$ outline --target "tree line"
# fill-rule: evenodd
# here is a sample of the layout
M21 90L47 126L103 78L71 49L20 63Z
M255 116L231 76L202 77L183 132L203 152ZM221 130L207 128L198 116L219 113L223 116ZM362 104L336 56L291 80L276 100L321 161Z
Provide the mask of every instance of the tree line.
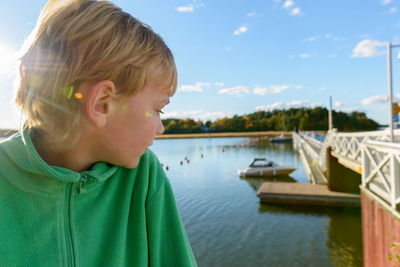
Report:
M240 116L236 115L230 118L226 117L215 121L206 121L205 123L191 119L181 119L171 118L162 120L166 134L220 132L240 132L263 131L287 131L310 130L328 130L328 109L321 107L313 108L293 108L286 110L260 111ZM340 131L366 131L377 130L380 125L373 120L368 118L364 112L353 112L349 113L332 111L333 126Z

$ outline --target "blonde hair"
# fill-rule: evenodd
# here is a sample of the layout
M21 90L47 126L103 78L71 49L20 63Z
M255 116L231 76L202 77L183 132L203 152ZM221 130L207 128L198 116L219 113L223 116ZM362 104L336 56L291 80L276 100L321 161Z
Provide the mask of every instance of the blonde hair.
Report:
M24 126L21 130L34 129L54 136L52 143L66 143L73 144L79 138L79 127L81 120L79 99L72 96L82 82L108 80L113 81L117 89L118 97L129 97L140 91L145 85L149 76L153 71L161 69L162 76L166 78L170 91L171 96L175 93L177 85L177 73L173 55L160 36L154 33L152 29L108 1L82 0L50 0L46 5L40 15L35 29L31 34L26 51L21 58L20 69L20 80L15 101L26 118Z

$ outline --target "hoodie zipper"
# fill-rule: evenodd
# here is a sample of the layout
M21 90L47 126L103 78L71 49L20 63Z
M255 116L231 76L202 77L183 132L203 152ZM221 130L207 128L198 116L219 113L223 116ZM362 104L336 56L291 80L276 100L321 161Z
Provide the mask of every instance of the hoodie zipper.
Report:
M76 266L75 261L74 244L72 236L72 232L71 211L71 203L72 187L73 189L75 183L71 183L67 184L65 192L66 192L65 196L66 204L65 210L66 216L65 215L66 221L65 233L66 239L66 250L68 266ZM86 193L88 191L85 187L88 180L92 181L96 179L81 173L81 176L79 180L79 185L78 194Z
M78 194L86 193L87 191L86 187L85 189L86 184L88 181L92 181L96 180L96 179L85 174L81 174L81 178L80 178Z
M76 266L75 261L74 247L72 233L72 229L71 224L72 226L71 217L71 200L72 190L74 186L75 183L69 183L66 187L66 225L65 229L66 233L66 244L67 242L66 249L66 254L67 258L68 266ZM78 195L79 194L88 192L85 186L88 180L94 180L96 179L83 174L81 174L79 185Z
M67 247L66 245L67 251L67 256L68 266L75 266L75 259L73 241L72 237L71 220L71 195L72 191L73 183L69 183L68 185L67 183L66 198L66 228L65 226L66 231Z
M78 194L85 193L88 191L84 188L87 182L87 175L82 174L80 179L79 186Z

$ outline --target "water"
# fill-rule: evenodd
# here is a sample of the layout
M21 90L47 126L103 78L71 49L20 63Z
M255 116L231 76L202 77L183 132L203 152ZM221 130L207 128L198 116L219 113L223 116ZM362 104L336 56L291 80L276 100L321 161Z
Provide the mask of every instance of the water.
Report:
M169 167L167 173L173 187L179 211L199 266L349 266L362 266L362 242L360 209L352 208L340 208L270 205L260 204L256 192L264 179L242 179L237 176L237 169L243 169L256 157L265 157L280 164L293 165L298 168L285 181L309 183L300 158L290 144L271 144L267 141L252 142L243 148L241 145L250 141L250 138L213 138L211 139L182 139L156 140L151 148L158 156L161 162ZM186 155L191 162L179 165Z

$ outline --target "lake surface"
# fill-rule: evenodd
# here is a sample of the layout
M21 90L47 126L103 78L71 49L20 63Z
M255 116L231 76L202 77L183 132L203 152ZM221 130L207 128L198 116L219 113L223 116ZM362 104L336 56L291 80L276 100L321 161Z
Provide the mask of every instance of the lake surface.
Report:
M265 140L246 138L211 138L209 139L178 139L156 140L151 148L158 156L161 162L170 169L166 172L172 184L179 210L196 259L199 266L353 266L363 266L361 222L361 213L359 208L334 208L260 204L257 193L259 187L265 179L242 179L237 176L237 170L246 168L255 157L265 157L279 164L296 166L297 170L284 180L302 183L309 183L300 157L290 144L272 144ZM183 160L188 157L190 164ZM180 161L185 162L181 167Z

